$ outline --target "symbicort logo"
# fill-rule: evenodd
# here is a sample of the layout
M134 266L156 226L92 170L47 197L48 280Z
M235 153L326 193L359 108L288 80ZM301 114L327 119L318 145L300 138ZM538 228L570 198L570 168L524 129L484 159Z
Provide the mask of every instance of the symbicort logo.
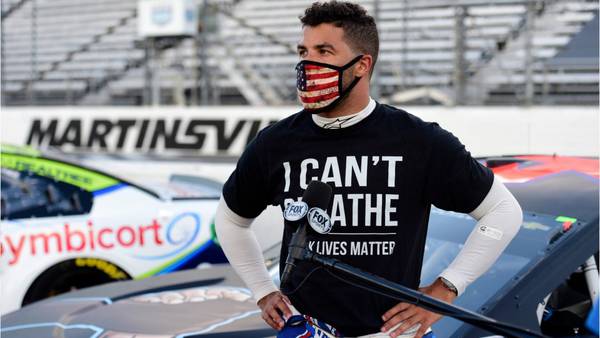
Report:
M51 229L40 227L43 231L32 233L4 234L0 243L0 256L7 256L7 262L9 266L15 265L25 256L30 256L69 253L80 253L99 250L122 250L134 258L156 260L170 257L179 253L194 244L200 232L201 222L198 214L191 212L187 212L174 217L169 224L165 227L156 220L152 220L149 225L142 225L96 226L91 220L79 225L67 223ZM152 252L152 254L141 254L139 253Z
M298 201L296 202L290 203L284 212L284 218L289 221L297 221L301 219L307 214L308 210L308 205L304 202Z
M130 255L133 257L142 259L155 260L167 258L176 255L187 248L194 243L195 240L200 231L201 223L199 215L192 212L186 212L175 217L166 228L166 235L167 243L175 248L175 249L167 253L155 255Z

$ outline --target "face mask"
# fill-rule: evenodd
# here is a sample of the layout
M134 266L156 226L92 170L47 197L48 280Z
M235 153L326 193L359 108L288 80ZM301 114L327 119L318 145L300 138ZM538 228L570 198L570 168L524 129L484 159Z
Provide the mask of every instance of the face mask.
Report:
M347 95L358 82L361 77L356 77L344 90L343 83L343 72L361 59L364 55L359 55L344 66L337 66L313 61L303 60L296 65L297 79L297 88L298 96L303 106L305 111L315 114L331 110L344 99Z

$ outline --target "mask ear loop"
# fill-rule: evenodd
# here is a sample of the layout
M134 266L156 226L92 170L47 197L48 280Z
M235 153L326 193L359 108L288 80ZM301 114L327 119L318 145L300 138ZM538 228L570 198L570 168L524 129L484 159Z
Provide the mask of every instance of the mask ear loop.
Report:
M296 71L299 66L310 65L314 65L323 67L335 70L339 72L344 70L347 69L352 66L363 57L364 57L364 54L362 54L357 56L346 64L342 66L338 66L310 60L303 60L297 63L295 67Z
M350 62L343 66L341 68L342 71L347 69L352 66L356 63L365 56L362 54L360 55L359 55L350 61Z
M346 94L350 92L360 79L360 77L355 78L351 84L350 84L345 93L342 93L343 89L343 75L344 71L358 62L364 55L362 54L357 56L345 65L338 70L338 78L339 76L338 85L338 93L341 93L337 100L341 100Z
M361 77L355 77L355 78L351 84L348 87L345 92L343 92L341 96L338 99L340 100L347 96L350 92L357 84L360 81Z

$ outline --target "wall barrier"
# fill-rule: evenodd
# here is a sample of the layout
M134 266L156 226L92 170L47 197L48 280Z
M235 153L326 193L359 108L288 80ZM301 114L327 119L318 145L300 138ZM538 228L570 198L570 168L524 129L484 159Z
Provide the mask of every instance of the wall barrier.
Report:
M298 107L255 107L235 106L228 107L48 107L3 108L0 117L0 140L4 143L19 145L27 144L39 149L55 147L65 152L95 152L124 155L129 154L144 154L170 157L219 156L238 156L247 144L262 128L297 111ZM435 121L458 137L475 156L518 154L545 154L599 156L599 107L575 107L567 106L545 107L432 107L414 106L403 109L427 121Z

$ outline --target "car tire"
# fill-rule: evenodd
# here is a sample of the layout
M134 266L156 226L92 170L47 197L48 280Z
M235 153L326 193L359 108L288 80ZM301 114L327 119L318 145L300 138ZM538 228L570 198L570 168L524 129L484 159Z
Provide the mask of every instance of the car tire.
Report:
M22 305L23 306L36 301L70 291L115 281L131 279L131 277L122 269L116 265L105 260L94 258L77 258L61 262L49 268L36 278L28 290L23 300Z

